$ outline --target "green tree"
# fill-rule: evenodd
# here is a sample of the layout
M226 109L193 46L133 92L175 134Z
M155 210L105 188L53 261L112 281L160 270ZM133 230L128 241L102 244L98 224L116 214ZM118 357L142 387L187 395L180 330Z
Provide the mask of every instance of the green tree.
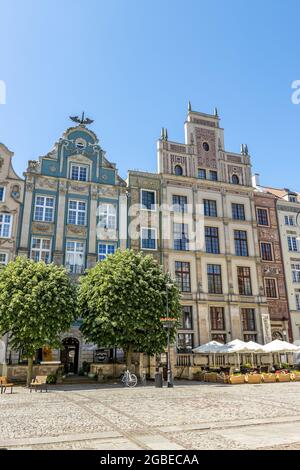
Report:
M21 350L28 361L27 386L31 381L33 364L33 360L36 350L44 346L59 347L60 343L59 337L62 332L68 330L76 312L76 289L64 268L51 264L47 265L43 262L35 262L24 257L20 257L9 263L4 269L0 270L0 336L8 332L11 347L16 350Z
M173 339L181 315L180 294L178 289L168 274L163 272L161 266L150 256L144 256L131 250L119 251L100 262L81 279L78 294L79 315L84 319L81 328L84 335L88 340L104 347L119 347L123 349L126 355L127 368L131 367L132 352L144 352L151 355L163 351L166 345L166 333L159 318L167 316L167 291L169 316L177 319L170 333L170 338Z

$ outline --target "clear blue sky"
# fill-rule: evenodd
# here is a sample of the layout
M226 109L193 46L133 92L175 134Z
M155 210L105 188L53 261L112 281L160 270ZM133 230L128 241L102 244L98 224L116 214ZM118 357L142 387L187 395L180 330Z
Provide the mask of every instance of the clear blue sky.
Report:
M183 124L186 117L187 103L191 99L193 109L210 113L217 105L225 133L225 145L228 150L239 151L240 143L247 143L252 157L253 170L261 173L263 184L300 190L299 171L300 107L291 103L292 80L300 79L299 29L300 1L266 0L262 1L226 0L148 0L0 0L0 79L7 83L7 104L0 106L0 140L15 152L14 165L20 175L25 169L28 161L48 152L70 123L68 116L84 112L96 121L91 127L97 134L110 160L117 163L121 176L126 176L128 169L138 168L156 171L156 139L160 134L161 125L167 127L170 140L184 141Z

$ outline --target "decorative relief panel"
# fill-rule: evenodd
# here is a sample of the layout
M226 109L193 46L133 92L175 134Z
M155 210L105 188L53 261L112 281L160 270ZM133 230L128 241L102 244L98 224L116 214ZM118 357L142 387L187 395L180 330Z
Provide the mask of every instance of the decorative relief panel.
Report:
M215 122L211 121L207 121L202 119L196 118L192 118L192 122L197 124L206 126L211 127L217 127Z
M36 187L39 188L43 188L52 190L56 190L57 188L57 181L52 179L48 177L40 177L36 179Z
M216 150L215 139L215 135L214 131L207 129L197 128L195 129L196 139L196 145L198 157L198 165L201 166L217 169ZM205 142L209 144L209 150L207 151L202 147Z
M33 222L32 225L32 233L36 233L52 234L54 231L54 225L53 223L49 223Z
M86 237L87 235L87 231L86 227L77 225L68 224L67 227L67 236L75 236Z

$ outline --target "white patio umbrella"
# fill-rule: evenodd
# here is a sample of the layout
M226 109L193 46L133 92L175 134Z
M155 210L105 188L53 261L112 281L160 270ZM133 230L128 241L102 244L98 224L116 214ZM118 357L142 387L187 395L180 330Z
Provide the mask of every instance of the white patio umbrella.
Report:
M260 345L260 344L253 341L250 341L245 343L248 350L251 354L251 356L252 368L254 365L254 353L262 353L264 352L263 347L263 345Z
M219 351L221 347L225 346L223 344L216 341L211 341L209 342L204 344L193 349L193 352L196 353L200 353L204 354L215 353Z
M280 353L289 353L295 352L300 350L299 346L297 346L291 343L277 339L263 346L263 348L264 352L269 353L277 353L278 355L278 360L280 364Z
M232 341L227 343L221 347L219 352L221 353L228 354L235 353L237 354L238 364L238 368L240 365L240 355L238 354L245 352L249 352L249 349L247 349L247 343L238 339L236 339Z

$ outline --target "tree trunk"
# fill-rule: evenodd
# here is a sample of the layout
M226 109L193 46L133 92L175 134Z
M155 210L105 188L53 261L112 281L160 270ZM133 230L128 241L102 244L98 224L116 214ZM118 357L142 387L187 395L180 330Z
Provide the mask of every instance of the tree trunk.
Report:
M128 346L128 349L126 351L126 366L128 370L131 370L132 358L132 346Z
M33 357L28 357L28 361L27 376L27 386L28 388L32 380L33 370Z

